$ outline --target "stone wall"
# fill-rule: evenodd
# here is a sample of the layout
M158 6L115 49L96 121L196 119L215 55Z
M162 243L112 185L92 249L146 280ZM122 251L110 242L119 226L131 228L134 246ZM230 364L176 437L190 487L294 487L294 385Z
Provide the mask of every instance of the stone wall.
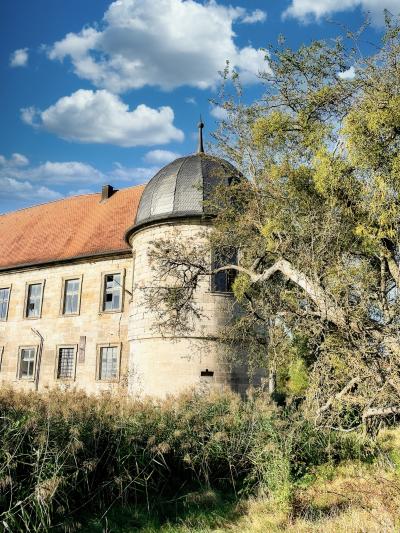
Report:
M204 277L196 293L195 301L202 316L193 325L193 329L177 336L173 336L160 332L157 326L157 314L147 308L143 299L143 289L158 283L158 273L153 271L149 262L148 251L153 241L162 238L178 238L182 243L203 242L210 228L206 225L199 225L198 221L185 220L158 224L142 229L130 238L135 257L134 289L130 312L129 328L130 352L129 389L132 394L159 396L173 395L191 387L223 388L228 387L241 392L249 385L244 369L232 369L225 363L223 350L218 340L222 327L231 319L235 309L234 297L228 293L211 293L210 281L209 277Z
M0 372L0 383L31 390L44 390L51 387L74 388L92 392L115 390L126 387L129 349L127 339L129 301L131 297L132 283L132 256L118 258L76 262L62 265L0 273L0 288L11 286L11 293L7 321L0 321L0 352L2 356ZM121 312L103 312L101 305L103 274L121 272L124 278L124 286ZM120 361L118 380L101 381L98 374L99 362L99 345L114 345L120 347ZM81 278L81 302L79 314L72 316L62 316L62 306L63 280L67 278ZM36 365L41 358L38 381L18 378L19 349L25 346L36 346ZM44 286L41 318L25 318L26 284L44 281ZM58 346L74 346L75 352L75 366L72 379L57 379L57 360ZM41 350L41 340L37 332L43 337L43 345Z

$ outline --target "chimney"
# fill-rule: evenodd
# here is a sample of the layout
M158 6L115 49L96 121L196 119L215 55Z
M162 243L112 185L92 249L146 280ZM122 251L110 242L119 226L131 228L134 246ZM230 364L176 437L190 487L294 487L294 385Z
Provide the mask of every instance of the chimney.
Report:
M115 191L112 185L107 184L102 187L101 203L107 200L112 196Z

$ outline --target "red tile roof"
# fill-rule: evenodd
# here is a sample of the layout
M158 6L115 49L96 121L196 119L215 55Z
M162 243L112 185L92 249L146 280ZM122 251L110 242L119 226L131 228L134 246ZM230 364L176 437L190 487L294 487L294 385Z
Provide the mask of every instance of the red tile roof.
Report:
M124 240L124 233L134 222L138 205L144 186L140 185L115 192L108 200L101 202L101 194L93 194L71 197L6 214L0 215L0 270L38 264L117 252L130 251Z

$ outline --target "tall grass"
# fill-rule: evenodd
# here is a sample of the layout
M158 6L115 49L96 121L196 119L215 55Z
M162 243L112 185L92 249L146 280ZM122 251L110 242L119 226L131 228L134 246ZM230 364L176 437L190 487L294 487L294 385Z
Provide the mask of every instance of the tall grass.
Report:
M4 389L0 394L0 528L10 532L20 531L41 532L57 527L61 530L72 530L74 521L89 510L103 516L115 505L145 505L150 513L164 502L178 501L182 495L201 489L210 488L238 495L265 492L283 504L290 500L291 480L304 474L310 465L353 457L369 458L373 450L354 437L316 431L305 422L287 418L259 394L243 400L233 394L223 393L207 395L194 392L161 402L149 400L142 401L106 396L93 398L81 393L51 392L45 395L21 393Z

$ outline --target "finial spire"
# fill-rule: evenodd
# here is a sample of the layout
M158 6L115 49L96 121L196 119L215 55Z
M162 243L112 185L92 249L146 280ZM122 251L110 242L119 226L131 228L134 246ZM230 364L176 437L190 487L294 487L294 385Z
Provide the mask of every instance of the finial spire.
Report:
M200 121L198 124L198 148L197 152L200 153L204 153L203 138L203 133L204 123L203 123L201 115L200 116Z

